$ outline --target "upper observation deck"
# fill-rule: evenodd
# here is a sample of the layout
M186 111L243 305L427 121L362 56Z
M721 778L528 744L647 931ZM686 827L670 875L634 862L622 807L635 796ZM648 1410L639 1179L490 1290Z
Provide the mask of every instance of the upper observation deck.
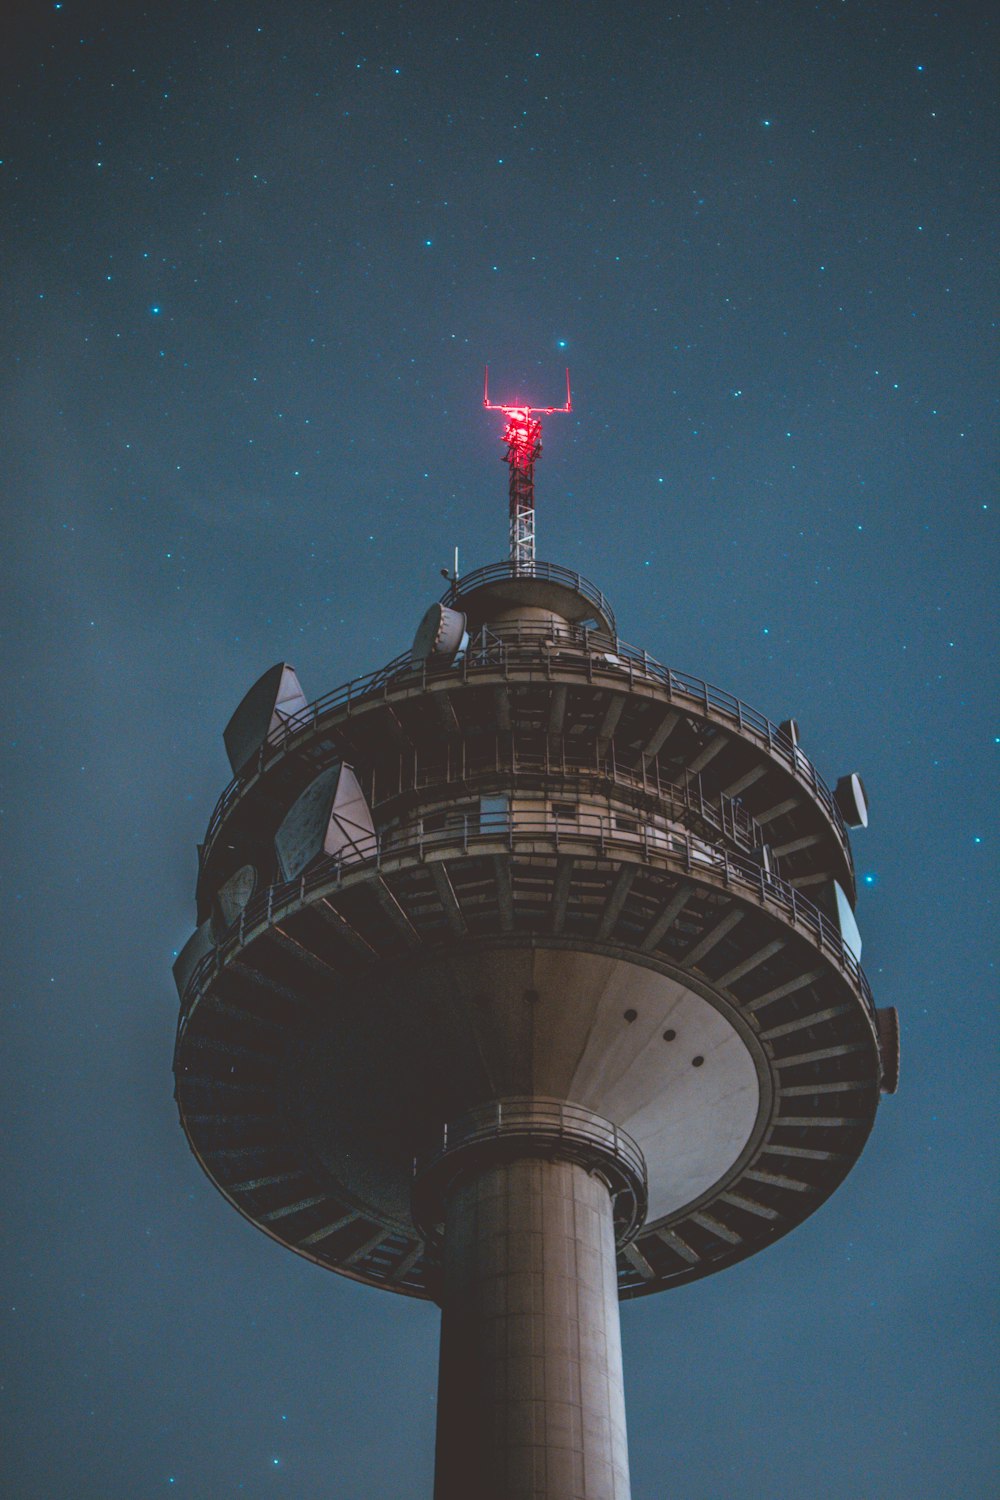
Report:
M482 566L454 582L442 597L442 602L465 612L471 629L493 622L499 616L513 616L523 610L549 612L572 624L590 623L593 628L614 637L617 631L614 612L602 591L579 573L556 564L533 560L529 563L504 562Z
M202 853L202 905L240 855L244 841L271 837L271 811L333 758L348 760L361 778L379 822L407 814L406 795L435 783L483 790L492 775L525 774L529 766L632 785L640 806L663 787L695 787L698 796L750 820L772 848L787 879L804 889L834 877L853 895L853 865L846 827L833 793L791 735L754 707L699 677L664 665L616 635L614 612L601 592L575 572L540 562L527 576L506 562L471 572L444 595L451 608L466 612L471 638L455 661L414 660L412 651L317 698L291 715L265 738L251 764L224 789L209 822Z

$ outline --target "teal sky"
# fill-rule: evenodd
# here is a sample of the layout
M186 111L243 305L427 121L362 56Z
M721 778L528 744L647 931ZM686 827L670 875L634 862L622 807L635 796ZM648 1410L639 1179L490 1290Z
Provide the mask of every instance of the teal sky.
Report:
M499 420L480 409L484 363L495 393L558 403L571 366L574 414L549 418L537 477L539 556L583 571L612 599L623 638L799 727L826 781L860 770L872 801L871 828L854 836L865 966L878 1002L902 1012L903 1080L845 1186L793 1235L728 1272L622 1309L634 1500L932 1500L992 1492L996 1400L989 1331L995 1312L995 1079L996 681L989 648L996 571L991 229L995 41L984 6L873 3L525 4L175 3L164 7L16 0L0 61L4 509L2 620L7 677L3 770L2 1072L6 1105L2 1489L14 1500L426 1499L432 1482L437 1310L351 1284L284 1252L234 1214L190 1159L172 1099L173 956L192 930L195 847L228 773L221 730L246 689L273 661L292 661L311 698L405 650L458 544L465 569L505 555L506 497Z

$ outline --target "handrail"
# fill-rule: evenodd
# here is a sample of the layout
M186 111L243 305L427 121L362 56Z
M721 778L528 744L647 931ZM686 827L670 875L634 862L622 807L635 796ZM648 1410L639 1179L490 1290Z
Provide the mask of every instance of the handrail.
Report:
M571 744L554 757L510 743L510 756L504 754L505 742L498 738L494 756L471 760L465 756L465 742L460 740L461 760L453 744L435 758L421 762L418 752L403 759L407 777L400 780L395 797L408 793L432 793L435 788L482 782L494 776L513 781L514 785L522 778L543 778L556 773L569 793L573 782L595 780L623 791L641 793L656 803L653 813L690 818L694 832L708 831L752 854L766 842L760 825L736 800L720 792L713 798L704 795L700 776L680 784L662 779L658 755L644 765L641 773L619 765L614 757L587 757ZM612 816L642 818L644 810L628 802L612 810ZM449 811L451 806L424 807L422 817Z
M518 562L508 560L483 566L463 576L451 585L440 601L445 604L453 604L464 595L493 582L525 578L560 584L571 588L595 607L610 629L611 634L616 634L616 622L613 610L603 592L577 571L542 561Z
M646 827L637 835L621 833L603 815L583 814L574 829L567 829L557 817L538 818L508 809L507 814L464 815L461 825L425 833L420 819L408 828L396 828L389 839L376 837L343 854L320 860L295 881L276 883L255 897L223 937L217 949L205 956L194 969L182 996L182 1016L186 1016L204 978L234 952L285 915L301 907L309 895L325 887L339 888L346 874L351 877L380 871L384 864L412 858L425 859L428 850L452 848L463 853L478 845L498 845L513 852L522 841L544 845L557 851L582 845L598 846L602 855L612 849L681 869L685 874L705 874L757 899L764 906L779 912L836 962L856 988L873 1017L875 1000L856 956L847 947L835 923L790 884L752 860L675 829L657 830Z
M271 760L292 749L319 728L320 721L345 708L350 710L408 677L419 675L421 685L462 674L463 679L481 672L556 663L562 672L577 672L591 680L595 669L613 675L626 674L631 686L637 666L643 676L666 688L668 701L680 699L696 704L704 714L714 713L732 722L740 733L752 738L783 762L819 801L833 824L851 869L853 862L844 822L832 793L803 751L763 714L707 681L662 665L646 653L615 638L610 652L585 627L533 625L482 628L459 665L432 665L413 662L410 653L404 653L380 669L335 688L283 722L264 741L252 768L233 778L218 799L207 828L203 849L208 852L229 810L249 784Z
M441 1128L440 1144L414 1158L412 1208L415 1221L431 1241L437 1239L451 1189L465 1171L480 1169L492 1162L537 1154L556 1160L576 1161L588 1171L598 1170L608 1189L616 1242L620 1249L640 1231L648 1210L648 1182L645 1160L637 1143L623 1129L582 1106L551 1097L507 1096L476 1107Z
M645 1180L646 1168L644 1156L639 1146L626 1131L586 1108L570 1102L539 1096L515 1096L492 1101L475 1107L457 1120L442 1124L440 1141L415 1158L413 1166L414 1176L427 1169L448 1153L469 1145L515 1133L531 1134L534 1128L549 1136L555 1127L556 1134L571 1134L582 1141L590 1142L625 1163L640 1181Z

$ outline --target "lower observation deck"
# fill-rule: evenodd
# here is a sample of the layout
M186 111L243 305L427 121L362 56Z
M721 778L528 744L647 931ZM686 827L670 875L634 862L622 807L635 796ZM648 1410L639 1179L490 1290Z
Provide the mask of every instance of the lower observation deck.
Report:
M268 887L195 969L184 992L175 1063L181 1120L203 1168L236 1207L272 1237L333 1270L412 1295L435 1296L439 1264L409 1212L414 1139L431 1150L445 1122L498 1095L547 1094L590 1108L637 1139L649 1169L649 1218L618 1259L620 1295L633 1297L704 1275L760 1249L804 1219L836 1188L859 1154L872 1124L882 1075L873 1002L865 977L834 925L800 892L742 855L685 832L624 834L601 818L567 831L546 817L514 812L483 826L393 832L392 844L352 863L320 862L298 881Z

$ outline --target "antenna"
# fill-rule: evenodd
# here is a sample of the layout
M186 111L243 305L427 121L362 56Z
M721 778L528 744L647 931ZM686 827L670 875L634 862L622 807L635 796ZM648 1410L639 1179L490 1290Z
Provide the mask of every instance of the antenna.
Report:
M510 534L510 557L515 573L532 571L535 559L534 463L541 455L541 416L572 411L569 370L566 368L566 402L562 407L536 407L519 404L493 403L489 400L488 365L485 371L483 405L485 409L503 412L507 420L502 439L507 449L504 459L509 468Z

